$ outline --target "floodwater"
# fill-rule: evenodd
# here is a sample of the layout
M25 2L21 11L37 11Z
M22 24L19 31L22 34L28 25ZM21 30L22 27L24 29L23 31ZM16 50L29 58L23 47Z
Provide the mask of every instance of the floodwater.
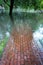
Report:
M25 21L29 26L30 24L30 28L31 26L33 33L33 35L36 39L36 36L38 41L39 39L42 44L43 42L43 14L35 13L14 13L13 16L13 23L11 20L8 14L4 13L5 14L0 14L0 41L6 36L10 37L8 36L10 36L10 32L11 32L13 25L14 27L16 23L17 26L19 22L19 25L22 21L24 25Z

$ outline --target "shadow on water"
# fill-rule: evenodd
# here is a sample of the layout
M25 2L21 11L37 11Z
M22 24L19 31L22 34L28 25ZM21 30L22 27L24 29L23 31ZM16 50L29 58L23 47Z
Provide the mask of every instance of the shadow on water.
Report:
M14 28L16 24L17 25L22 22L24 23L22 24L26 23L29 24L32 29L33 33L33 36L36 41L41 43L43 46L43 14L36 13L38 14L30 13L14 13L13 16L10 17L9 15L5 13L6 14L0 14L0 44L2 40L6 37L10 38L8 37L10 37L10 33L11 33L13 26Z

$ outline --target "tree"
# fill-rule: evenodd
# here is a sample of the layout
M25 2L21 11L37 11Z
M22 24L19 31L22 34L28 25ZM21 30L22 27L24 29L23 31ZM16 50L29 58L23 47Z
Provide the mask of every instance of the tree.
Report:
M10 6L10 12L9 13L10 15L12 15L13 5L15 6L15 9L16 7L20 6L20 7L28 8L29 7L29 8L34 8L36 11L37 9L41 9L41 7L43 7L43 0L4 0L5 3L7 3L8 6ZM9 4L11 4L9 5ZM40 7L40 6L42 6ZM41 4L41 5L40 5Z
M9 15L12 16L12 10L13 8L14 0L10 0L10 10Z

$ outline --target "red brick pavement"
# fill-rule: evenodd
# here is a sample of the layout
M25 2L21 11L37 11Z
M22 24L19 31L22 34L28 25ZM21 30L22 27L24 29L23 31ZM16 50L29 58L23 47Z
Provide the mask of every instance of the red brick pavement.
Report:
M10 38L8 42L8 44L7 44L5 49L1 60L0 65L43 65L43 51L40 50L40 48L37 43L35 43L32 36L32 32L31 32L28 34L29 33L25 34L20 34L16 32L13 32L13 33Z

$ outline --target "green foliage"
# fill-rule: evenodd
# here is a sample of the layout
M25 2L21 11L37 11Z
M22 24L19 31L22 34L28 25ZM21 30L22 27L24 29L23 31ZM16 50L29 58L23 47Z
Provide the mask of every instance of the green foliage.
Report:
M35 10L39 9L43 9L43 0L14 0L14 8L17 8L19 6L23 8L31 8L29 9L34 8ZM9 9L9 6L7 5L10 5L10 0L6 0L6 2L5 4L3 0L0 0L0 4L3 4L5 8L5 9Z
M8 39L6 36L0 43L0 58L2 56L3 50L4 49Z
M42 9L43 7L43 0L42 0L40 6Z
M0 4L4 3L3 2L3 0L0 0Z
M14 0L14 4L15 6L19 6L25 8L29 8L27 7L31 8L34 8L36 10L37 9L41 9L43 6L43 0Z

